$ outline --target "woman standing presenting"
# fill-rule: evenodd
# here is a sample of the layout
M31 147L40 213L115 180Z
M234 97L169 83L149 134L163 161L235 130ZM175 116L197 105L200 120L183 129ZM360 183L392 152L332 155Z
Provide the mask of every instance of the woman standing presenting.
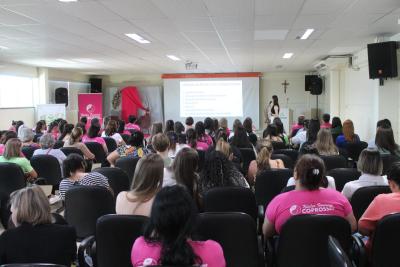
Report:
M272 123L275 118L279 117L280 108L278 99L279 98L275 95L272 96L272 101L270 101L265 111L265 121L267 124Z

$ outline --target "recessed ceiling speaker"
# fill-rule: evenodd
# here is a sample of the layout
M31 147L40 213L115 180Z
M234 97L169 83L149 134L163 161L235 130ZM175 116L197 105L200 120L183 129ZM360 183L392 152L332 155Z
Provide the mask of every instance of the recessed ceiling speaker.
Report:
M64 105L68 106L68 89L63 87L61 87L56 89L55 90L55 103L58 104L66 104Z
M305 75L305 91L309 91L312 95L318 95L322 94L322 90L323 84L322 79L317 75Z

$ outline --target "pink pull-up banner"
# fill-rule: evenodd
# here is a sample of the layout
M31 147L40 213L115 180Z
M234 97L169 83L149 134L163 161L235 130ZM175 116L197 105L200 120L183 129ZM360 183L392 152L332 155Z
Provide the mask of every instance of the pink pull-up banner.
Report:
M103 118L102 93L80 93L82 94L78 94L78 115L79 119L82 117L87 117L88 121L88 123L87 127L89 126L92 119L97 118L99 119L100 123L101 126L102 124Z

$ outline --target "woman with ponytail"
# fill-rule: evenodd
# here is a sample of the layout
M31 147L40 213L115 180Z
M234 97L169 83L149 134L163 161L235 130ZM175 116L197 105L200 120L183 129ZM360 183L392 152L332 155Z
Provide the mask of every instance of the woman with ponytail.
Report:
M152 206L149 223L147 225L143 236L136 239L132 248L131 255L131 260L133 267L157 265L168 266L192 266L225 267L226 265L222 248L218 243L212 240L202 241L195 241L191 240L191 236L197 213L196 205L187 190L182 185L162 188L156 196Z
M256 160L251 161L249 167L247 177L249 182L254 183L257 174L265 170L274 169L280 169L285 168L283 161L279 159L275 160L272 160L271 157L273 150L272 143L268 140L263 139L258 141L256 147L257 155Z
M266 238L271 237L277 233L280 233L282 225L292 216L306 214L332 215L345 218L350 223L352 231L356 231L357 223L353 213L352 208L347 198L335 190L320 187L325 175L325 168L323 160L316 155L305 154L298 160L294 170L294 178L296 182L295 190L284 193L277 196L269 203L265 213L265 218L263 226L263 233Z
M79 127L75 127L72 131L68 139L64 144L64 147L73 147L77 148L81 150L85 158L86 159L90 159L90 160L95 158L95 156L88 148L85 144L81 142L81 140L83 133L82 129Z

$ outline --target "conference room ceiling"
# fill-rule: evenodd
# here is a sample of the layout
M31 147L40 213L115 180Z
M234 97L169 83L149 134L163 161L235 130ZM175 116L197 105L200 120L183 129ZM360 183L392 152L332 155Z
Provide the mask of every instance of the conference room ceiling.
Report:
M198 64L197 72L288 71L305 71L312 70L313 64L327 55L354 53L364 48L378 36L396 34L400 32L400 0L79 0L78 2L64 3L57 0L0 0L0 61L55 68L70 69L89 74L144 73L162 73L185 72L185 62L190 61ZM150 41L150 44L141 44L125 36L126 33L135 33ZM316 29L308 40L297 40L308 28ZM282 59L283 53L295 53L291 59ZM175 55L182 61L173 61L165 55Z

